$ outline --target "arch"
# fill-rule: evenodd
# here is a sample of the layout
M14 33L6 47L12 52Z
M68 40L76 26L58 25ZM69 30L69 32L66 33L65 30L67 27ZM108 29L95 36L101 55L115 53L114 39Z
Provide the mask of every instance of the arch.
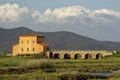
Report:
M54 59L60 59L60 55L57 53L55 54L54 55Z
M71 57L71 55L67 53L65 54L64 55L64 59L70 59Z
M81 54L75 54L74 57L74 59L81 59Z
M102 58L102 54L98 53L100 54L96 54L96 59L101 59Z
M85 59L92 59L92 55L90 54L86 54L85 57Z

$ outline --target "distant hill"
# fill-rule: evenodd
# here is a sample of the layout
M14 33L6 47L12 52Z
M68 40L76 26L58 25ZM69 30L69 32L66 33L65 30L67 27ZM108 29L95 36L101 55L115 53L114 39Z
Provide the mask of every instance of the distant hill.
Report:
M65 31L53 32L36 32L30 29L22 27L18 27L20 28L8 29L6 29L0 28L0 51L2 50L9 51L9 50L11 51L12 50L12 46L17 43L18 43L19 36L23 34L33 33L40 34L44 35L45 37L45 42L52 46L52 49L55 50L82 50L80 49L85 50L120 50L120 42L116 42L104 41L100 41L93 39L83 36L70 32Z

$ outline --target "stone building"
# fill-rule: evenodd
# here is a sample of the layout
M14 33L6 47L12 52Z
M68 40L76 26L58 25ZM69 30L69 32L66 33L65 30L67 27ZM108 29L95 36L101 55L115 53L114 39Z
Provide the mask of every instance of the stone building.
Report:
M44 36L35 34L24 34L26 35L21 35L19 38L19 43L13 46L13 56L22 55L28 55L36 53L37 54L43 52L49 51L50 50L50 46L48 44L44 43Z

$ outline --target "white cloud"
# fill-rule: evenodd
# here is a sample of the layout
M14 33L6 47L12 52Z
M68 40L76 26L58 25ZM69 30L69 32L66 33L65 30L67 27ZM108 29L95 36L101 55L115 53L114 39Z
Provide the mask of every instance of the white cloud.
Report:
M57 8L53 10L49 9L48 9L42 14L37 11L35 11L32 15L34 19L35 17L39 20L37 21L43 22L50 21L63 20L64 20L70 17L75 17L80 16L78 17L85 15L87 15L90 11L90 10L83 7L77 6L73 6L71 7L67 7Z
M26 7L20 8L19 5L15 4L11 4L7 3L7 4L0 5L0 22L15 22L21 19L23 17L21 16L25 14L28 13L28 9Z
M119 19L120 19L120 12L115 11L111 10L103 9L99 9L101 10L94 10L90 13L90 17L100 22L104 22L102 23L109 22L110 23Z
M95 10L79 6L72 6L59 8L53 9L48 9L44 12L42 13L37 10L31 10L26 7L21 7L17 4L11 4L7 3L7 4L0 5L0 27L6 28L21 27L26 27L39 31L70 31L87 36L95 38L101 40L116 40L120 41L120 38L118 39L117 40L118 36L115 36L119 34L120 34L120 26L119 28L120 22L120 12L112 10L104 9Z
M112 10L102 9L98 10L94 10L93 13L96 14L103 14L110 15L118 17L120 17L120 13Z
M120 31L120 26L119 28L120 22L120 12L112 10L104 9L94 10L79 6L70 6L72 7L67 7L57 8L53 10L49 9L47 10L43 13L41 13L38 11L33 12L32 15L33 19L40 25L38 26L38 29L40 29L44 31L60 31L62 30L76 32L76 33L91 37L101 40L115 40L117 39L116 35L120 34L119 29ZM43 26L41 27L39 27L39 26ZM120 42L120 37L119 40Z
M89 9L84 7L78 6L72 6L70 7L64 7L57 9L59 8L53 9L55 10L47 9L42 15L39 11L35 11L32 15L32 17L38 21L39 22L57 22L55 21L64 22L74 22L74 20L78 22L86 24L86 19L88 22L88 18L91 22L92 21L93 24L100 23L102 24L103 22L103 24L107 22L113 22L113 18L115 21L120 18L120 12L115 11L106 9L94 10Z

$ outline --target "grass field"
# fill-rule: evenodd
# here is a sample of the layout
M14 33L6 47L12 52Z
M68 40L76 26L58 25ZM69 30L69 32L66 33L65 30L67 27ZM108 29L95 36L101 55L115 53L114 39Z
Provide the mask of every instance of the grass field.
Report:
M67 60L49 59L35 59L35 58L31 56L21 57L9 57L1 56L0 59L0 80L107 80L120 80L120 73L113 73L113 75L109 77L100 76L96 75L89 75L84 73L89 72L110 72L118 70L120 70L120 54L116 54L118 55L108 56L107 56L103 58L100 60L84 60L80 59L72 60L67 59Z

